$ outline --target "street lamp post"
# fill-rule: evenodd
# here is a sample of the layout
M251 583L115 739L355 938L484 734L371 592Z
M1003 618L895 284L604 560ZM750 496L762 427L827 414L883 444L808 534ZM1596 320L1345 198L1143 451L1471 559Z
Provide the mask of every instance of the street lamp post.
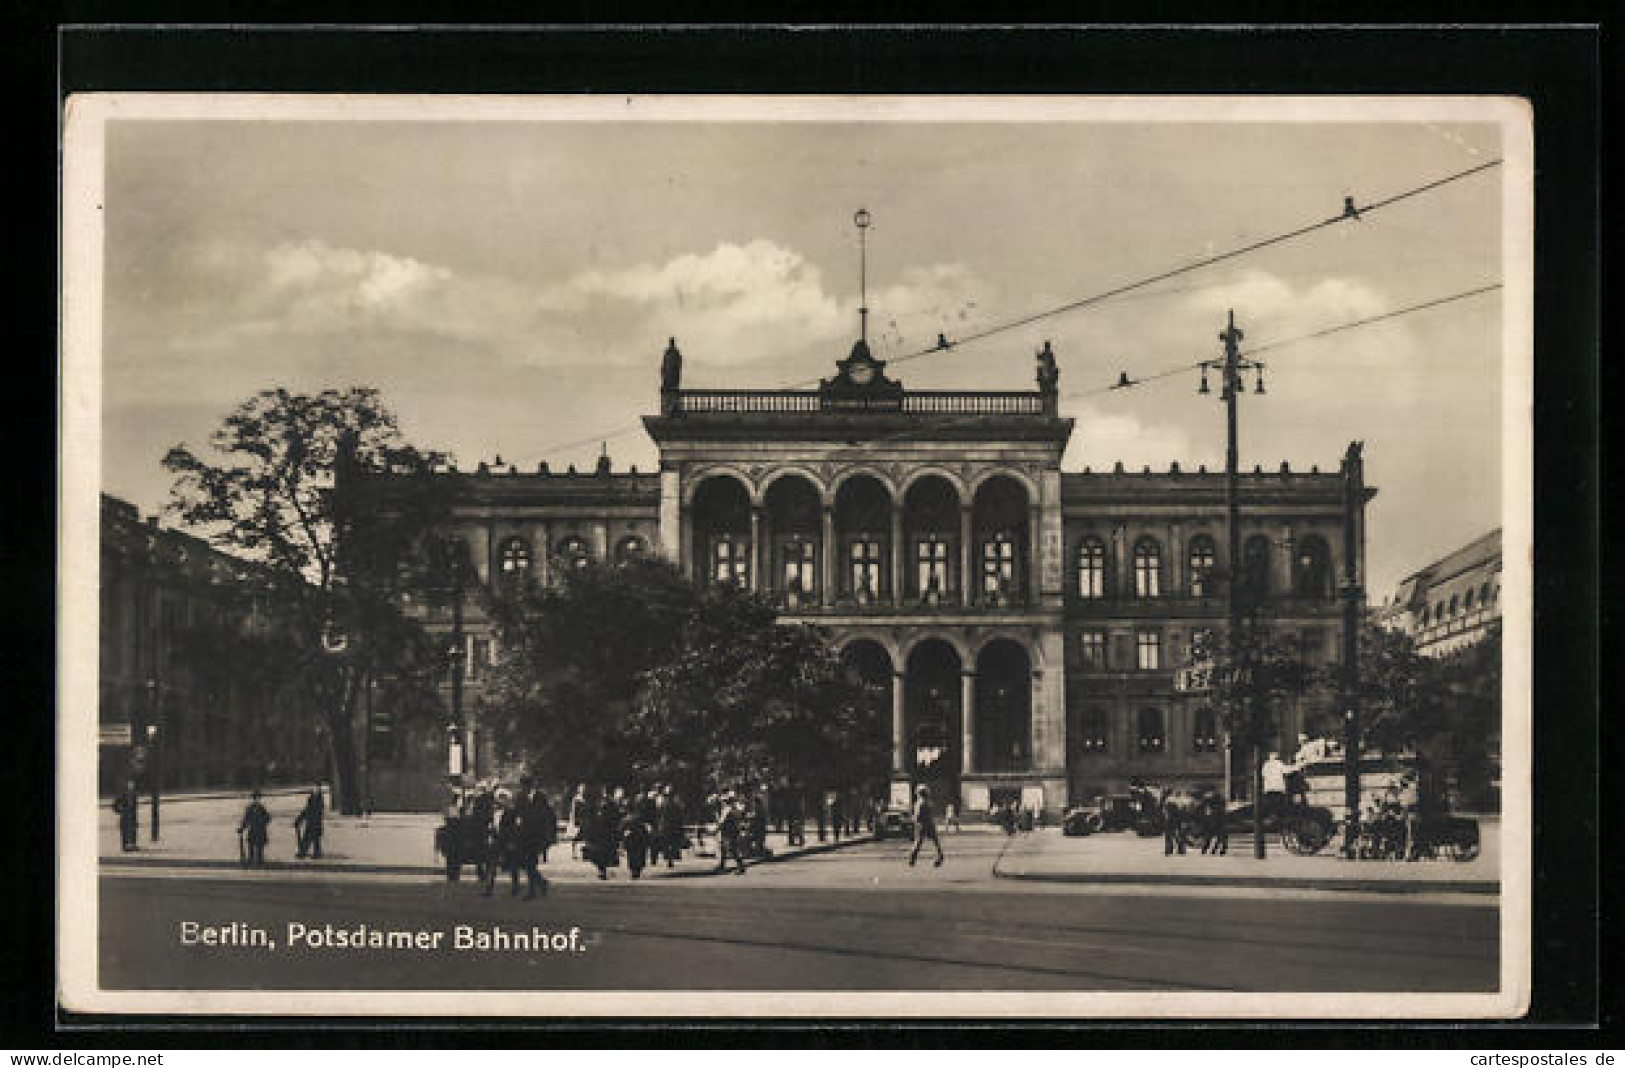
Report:
M1363 462L1361 456L1362 443L1350 443L1343 462L1344 549L1344 575L1340 591L1343 598L1343 641L1341 678L1343 683L1345 769L1345 853L1352 857L1355 851L1356 821L1359 812L1361 747L1359 665L1359 641L1360 611L1364 598L1358 567L1358 542L1356 521L1363 497Z
M1207 378L1208 369L1218 370L1222 376L1221 399L1225 402L1227 434L1225 463L1226 487L1228 571L1227 580L1228 640L1231 670L1235 673L1231 692L1240 692L1242 708L1231 709L1232 724L1239 720L1245 724L1252 747L1254 838L1254 855L1260 860L1266 856L1262 814L1263 791L1262 787L1261 732L1256 705L1247 692L1253 681L1241 662L1246 652L1242 641L1240 512L1238 478L1238 398L1244 387L1240 372L1251 369L1257 376L1256 393L1264 394L1263 364L1242 357L1238 346L1245 334L1236 327L1233 310L1229 314L1226 329L1217 336L1224 344L1224 358L1202 362L1201 394L1211 393Z
M448 775L452 777L454 786L461 786L461 753L455 762L451 762L451 754L456 746L462 726L463 689L466 651L465 646L463 610L464 586L464 542L453 536L447 543L453 590L451 666L452 670L452 704L451 721L448 732Z
M156 842L160 837L162 765L161 735L159 721L159 681L155 678L148 678L147 683L149 702L149 715L145 730L148 759L148 771L150 791L150 840Z

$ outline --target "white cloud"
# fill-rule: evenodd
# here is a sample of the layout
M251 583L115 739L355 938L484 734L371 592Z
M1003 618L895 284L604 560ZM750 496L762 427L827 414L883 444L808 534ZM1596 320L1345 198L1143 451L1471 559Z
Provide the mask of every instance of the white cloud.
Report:
M408 307L410 302L449 282L453 275L448 269L381 252L336 248L318 240L278 245L264 253L265 284L269 292L291 301L293 310L317 317L332 309L361 309L380 313Z

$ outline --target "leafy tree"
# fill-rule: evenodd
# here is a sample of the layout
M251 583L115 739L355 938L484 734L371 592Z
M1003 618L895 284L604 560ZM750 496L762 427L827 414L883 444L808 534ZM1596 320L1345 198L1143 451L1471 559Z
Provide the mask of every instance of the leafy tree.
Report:
M1368 624L1361 630L1359 694L1365 744L1389 752L1416 751L1455 784L1463 799L1475 804L1489 800L1490 783L1495 774L1501 727L1501 637L1498 629L1472 645L1438 658L1420 655L1411 636Z
M643 560L616 567L594 564L566 569L552 587L525 584L499 594L490 607L505 653L486 695L499 749L509 761L524 762L549 783L643 781L669 782L690 797L700 795L708 782L794 782L833 785L853 767L885 767L885 731L876 727L874 702L863 688L849 681L821 633L811 628L778 625L772 607L756 595L731 587L698 589L664 560Z
M1314 672L1303 661L1301 648L1267 628L1246 621L1240 629L1233 647L1222 630L1201 632L1193 641L1193 660L1213 664L1212 702L1218 713L1221 729L1228 731L1237 745L1267 747L1279 734L1281 708L1314 691L1318 681Z
M719 612L691 626L674 660L650 672L633 717L633 732L649 773L696 793L706 784L787 783L794 787L851 788L885 776L890 744L881 704L868 689L850 678L821 631L805 625L717 627Z
M623 776L630 758L626 722L644 673L670 657L685 627L700 614L702 598L670 563L648 558L617 567L594 563L564 568L556 584L542 587L532 582L497 592L489 608L504 654L486 690L487 714L499 751L509 760L526 762L547 781L556 783Z
M432 681L441 668L440 653L419 626L402 613L403 593L426 585L443 586L434 562L422 553L423 536L448 514L450 490L432 471L443 457L408 445L375 389L353 388L306 395L279 389L262 391L240 404L211 436L206 452L178 444L165 455L164 466L176 476L168 509L218 546L258 565L247 572L248 594L264 612L261 628L241 636L247 657L264 659L268 673L293 689L318 718L329 745L338 802L345 812L360 810L356 708L369 680L384 677L413 697L408 707L431 707ZM389 479L368 479L371 472L388 472Z

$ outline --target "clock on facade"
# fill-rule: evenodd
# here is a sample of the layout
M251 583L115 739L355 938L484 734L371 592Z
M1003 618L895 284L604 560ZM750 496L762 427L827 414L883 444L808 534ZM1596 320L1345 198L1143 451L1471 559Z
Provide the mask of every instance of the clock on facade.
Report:
M848 370L848 377L855 385L866 385L874 378L875 368L873 364L865 361L856 361L851 364Z

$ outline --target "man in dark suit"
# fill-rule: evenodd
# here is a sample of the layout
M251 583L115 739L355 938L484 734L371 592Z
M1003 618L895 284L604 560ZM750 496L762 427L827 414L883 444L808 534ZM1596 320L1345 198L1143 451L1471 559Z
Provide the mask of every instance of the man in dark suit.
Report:
M261 801L261 792L256 790L252 792L250 804L246 807L238 829L239 834L245 836L247 847L247 863L251 866L262 866L265 858L265 848L268 841L268 826L271 821L270 814Z

